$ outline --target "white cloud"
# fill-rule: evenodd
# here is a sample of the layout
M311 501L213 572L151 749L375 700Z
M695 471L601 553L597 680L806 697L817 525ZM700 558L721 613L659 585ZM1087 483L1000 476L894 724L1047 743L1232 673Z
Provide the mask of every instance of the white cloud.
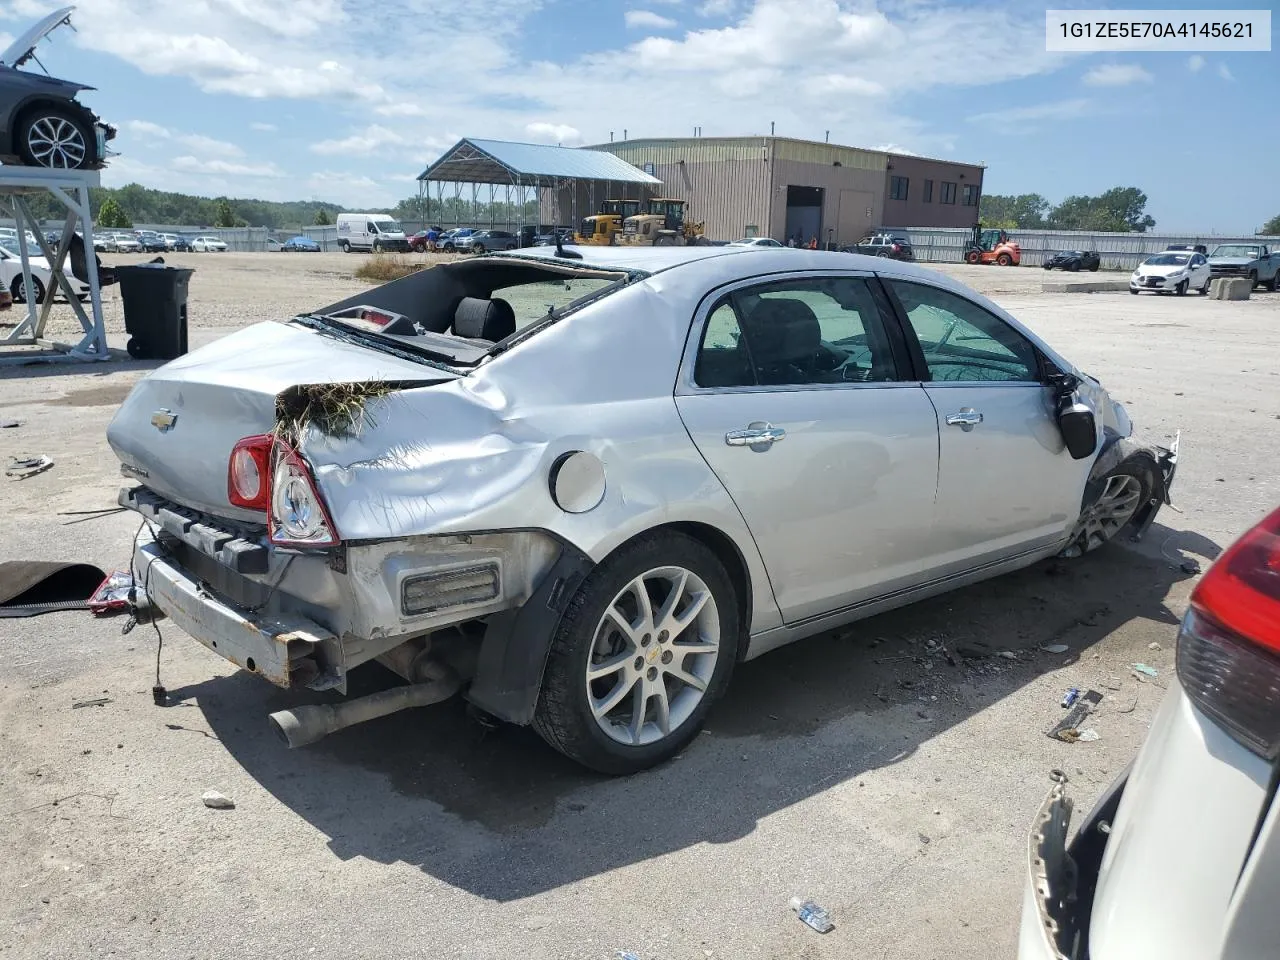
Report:
M1136 83L1150 83L1153 79L1152 75L1146 70L1137 64L1103 64L1089 70L1082 78L1085 85L1097 87L1117 87L1130 85Z
M153 139L170 139L172 135L169 129L161 125L149 121L139 120L128 120L122 125L126 131Z
M1218 71L1219 75L1223 80L1230 81L1234 81L1234 77L1228 66L1224 63L1220 63L1218 66Z
M697 11L700 16L707 17L723 17L733 12L736 5L736 0L705 0L698 6Z
M274 132L279 128L274 124L262 122L254 122L249 125L251 130L259 132Z
M1059 121L1079 118L1089 111L1092 102L1084 99L1072 99L1019 107L1013 107L976 114L967 118L969 122L988 127L1002 133L1021 133L1035 128L1045 121Z
M125 130L150 141L172 141L201 152L222 154L226 156L237 157L244 157L244 150L235 144L200 134L179 132L150 121L138 120L128 120L123 125Z
M675 20L647 10L627 10L624 15L624 20L627 27L634 29L650 28L659 30L672 28L677 25Z
M869 148L870 150L907 156L919 156L921 155L897 143L883 143Z
M534 122L526 125L524 129L525 135L535 142L552 143L558 143L564 145L576 145L583 142L582 135L579 130L569 125L540 122Z
M414 155L422 153L422 142L383 125L372 124L344 138L320 141L311 145L310 150L320 155L341 156L369 156L373 155L402 156L406 151Z
M191 173L202 173L226 175L240 177L256 177L276 178L285 176L273 163L252 164L232 162L214 158L198 158L194 156L184 155L173 159L170 164L175 170Z
M1188 58L1188 67L1191 72L1196 73L1200 71L1204 67L1206 62L1204 57L1199 54L1194 54Z

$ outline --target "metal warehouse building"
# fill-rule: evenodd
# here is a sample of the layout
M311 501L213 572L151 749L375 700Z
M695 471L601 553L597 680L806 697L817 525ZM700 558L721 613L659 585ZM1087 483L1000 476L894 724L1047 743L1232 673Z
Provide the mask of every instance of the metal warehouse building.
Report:
M853 243L876 227L971 227L977 223L984 167L819 142L771 136L761 137L650 139L627 140L581 148L609 152L662 181L661 195L685 200L690 218L705 223L706 237L726 241L746 236L769 236L783 242L798 235L805 243L816 237L819 243ZM586 184L542 191L543 217L561 221L571 209L580 215L598 210L600 200Z

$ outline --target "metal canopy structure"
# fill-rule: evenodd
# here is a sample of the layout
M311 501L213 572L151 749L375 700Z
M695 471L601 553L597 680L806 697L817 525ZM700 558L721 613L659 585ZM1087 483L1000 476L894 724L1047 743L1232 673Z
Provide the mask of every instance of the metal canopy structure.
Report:
M427 185L430 181L436 184L436 201L442 213L445 207L444 183L452 183L455 212L462 199L463 186L470 183L473 221L479 221L479 187L486 184L489 188L488 206L490 225L494 225L498 203L496 193L498 187L504 187L506 210L512 210L512 190L516 192L517 221L523 226L528 190L569 190L573 222L577 222L577 184L586 182L609 191L625 184L652 188L662 185L660 180L612 154L603 151L482 139L464 138L444 153L418 177L420 201L432 202ZM430 219L429 206L424 212L424 219Z
M90 188L100 185L99 172L92 171L0 166L0 205L8 207L16 226L16 243L23 270L23 288L27 317L0 341L0 345L33 345L62 351L58 354L41 356L26 352L9 356L0 355L0 363L27 363L33 360L104 360L109 357L101 301L101 293L93 242L93 228L90 204ZM54 251L43 236L38 219L32 215L25 198L46 191L55 197L67 210L60 241ZM73 345L46 340L43 335L56 296L61 291L77 316L84 333L80 341ZM78 228L82 234L92 319L85 311L64 271L72 238ZM42 255L50 270L50 279L42 304L36 304L30 258ZM26 235L29 227L40 251L30 251Z

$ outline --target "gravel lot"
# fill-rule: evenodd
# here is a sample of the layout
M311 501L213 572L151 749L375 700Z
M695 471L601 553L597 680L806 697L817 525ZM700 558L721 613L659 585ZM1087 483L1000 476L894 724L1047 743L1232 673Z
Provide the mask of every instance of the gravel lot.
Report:
M1067 772L1082 810L1135 753L1173 668L1173 633L1195 579L1178 569L1182 559L1208 560L1280 498L1273 453L1280 445L1280 296L1261 292L1244 304L1144 295L1041 295L1042 270L954 267L946 270L994 297L1113 389L1144 432L1160 440L1181 427L1184 451L1174 502L1140 546L1116 546L1074 563L1049 563L794 646L745 665L699 741L667 767L619 782L584 774L523 729L480 730L456 702L386 718L291 752L269 735L264 715L287 704L284 693L228 665L163 622L162 677L179 705L160 710L149 700L156 659L155 633L72 612L0 623L8 667L0 684L0 956L331 957L607 958L622 947L648 958L988 958L1014 955L1028 824L1056 766ZM56 467L24 482L4 481L2 558L90 561L109 569L124 564L135 523L121 514L84 522L64 512L112 506L119 478L103 434L114 408L149 365L119 361L98 366L0 367L5 415L24 422L0 433L0 456L52 454ZM194 268L190 308L195 342L248 322L321 305L358 289L355 255L222 254L166 257ZM1070 685L1103 690L1098 742L1067 745L1044 737ZM822 938L795 921L786 904L799 894L830 908L838 929ZM930 647L935 641L1015 652L954 667ZM199 796L213 788L235 799L234 811L206 810ZM1128 666L1140 660L1159 669L1157 680L1138 684ZM111 332L122 329L117 293L106 302ZM1050 642L1070 645L1064 656L1039 650ZM77 709L72 704L103 696L111 702ZM370 670L369 690L386 680Z

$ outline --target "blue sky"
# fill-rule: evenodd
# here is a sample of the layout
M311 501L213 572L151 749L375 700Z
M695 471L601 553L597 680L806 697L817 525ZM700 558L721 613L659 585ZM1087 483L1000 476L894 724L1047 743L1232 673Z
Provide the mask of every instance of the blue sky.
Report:
M98 87L83 99L121 130L104 183L281 200L319 198L350 206L387 205L416 192L415 175L460 136L575 144L601 142L627 128L632 137L688 136L697 124L705 136L766 133L772 120L779 134L878 147L988 164L986 187L992 193L1040 192L1052 201L1126 184L1144 188L1159 229L1250 233L1280 209L1280 42L1270 53L1046 53L1043 4L934 0L504 0L446 3L435 0L310 0L273 5L258 0L82 0L73 18L77 32L59 30L38 52L52 74ZM57 3L0 1L0 31L13 36ZM1095 2L1051 6L1167 8L1173 3ZM1196 0L1198 9L1243 6Z

